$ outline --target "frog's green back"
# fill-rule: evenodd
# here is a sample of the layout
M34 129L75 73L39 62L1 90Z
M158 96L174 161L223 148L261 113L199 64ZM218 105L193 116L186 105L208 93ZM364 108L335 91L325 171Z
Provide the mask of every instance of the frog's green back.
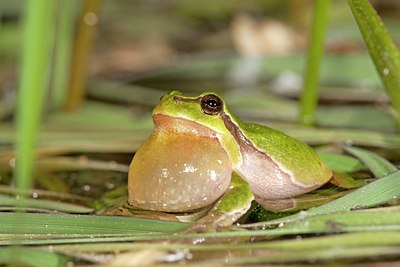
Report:
M291 171L296 181L307 186L316 184L317 183L324 183L329 180L332 174L313 149L307 145L281 132L262 125L244 122L239 119L235 118L236 123L238 123L244 134L252 143L256 145L258 149L264 151L276 161L285 167L286 169Z

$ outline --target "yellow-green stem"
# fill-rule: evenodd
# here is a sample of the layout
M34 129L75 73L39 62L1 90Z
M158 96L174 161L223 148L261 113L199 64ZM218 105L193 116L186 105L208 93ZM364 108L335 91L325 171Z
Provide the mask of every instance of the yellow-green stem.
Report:
M400 110L400 51L387 31L379 16L367 0L348 0L348 3L351 9L368 48L371 57L374 63L380 77L384 84L387 93L391 98L393 106L399 114Z
M33 178L32 177L34 162L35 151L41 115L43 108L43 102L45 93L48 87L48 83L54 18L54 7L55 1L39 0L27 1L25 4L26 10L24 25L24 32L22 44L22 54L18 93L18 101L16 123L16 156L15 185L20 192L26 192L31 187Z
M315 121L315 112L318 101L318 88L320 64L324 50L324 38L328 17L328 13L330 5L330 0L315 0L314 4L315 6L314 17L312 25L312 36L309 51L306 72L303 91L301 96L300 111L300 122L304 125L313 125Z
M69 0L67 1L61 0L58 1L57 12L58 17L57 24L57 29L55 33L55 41L54 64L53 77L51 89L52 103L52 107L59 110L63 107L66 101L68 82L70 70L70 65L72 46L72 41L74 21L74 8L77 1Z
M84 100L85 94L85 90L87 79L87 68L94 41L96 31L95 30L98 22L100 6L101 0L85 0L82 7L78 20L78 26L74 42L72 61L71 66L71 73L68 96L65 108L69 111L74 111L79 108Z

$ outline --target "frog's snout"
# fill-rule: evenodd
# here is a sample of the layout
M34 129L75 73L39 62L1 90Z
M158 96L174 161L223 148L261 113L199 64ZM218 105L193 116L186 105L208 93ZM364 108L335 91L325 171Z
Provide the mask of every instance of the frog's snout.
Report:
M168 94L168 95L173 96L182 96L183 94L183 93L177 90L173 90L173 91Z
M176 96L180 96L183 95L182 92L175 90L167 94L165 94L160 97L160 101L158 102L161 102L167 99L168 98L172 97L175 102L176 102Z

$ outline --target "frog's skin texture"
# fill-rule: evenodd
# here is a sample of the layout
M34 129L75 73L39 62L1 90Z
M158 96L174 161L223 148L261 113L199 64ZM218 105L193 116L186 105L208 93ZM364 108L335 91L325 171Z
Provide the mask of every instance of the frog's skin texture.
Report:
M249 207L254 195L264 199L281 199L288 198L308 192L321 186L331 178L332 173L324 164L316 153L307 145L278 131L261 125L243 122L229 111L221 97L214 93L204 93L196 97L183 96L180 92L174 91L163 97L153 111L155 129L150 137L137 152L130 167L128 188L130 204L139 208L170 212L194 210L211 204L224 195L212 211L224 215L229 214L229 220L235 219ZM247 188L254 194L243 194L243 188ZM241 190L244 197L234 201ZM236 173L234 178L229 188L232 172ZM241 178L245 181L238 182ZM233 199L232 194L236 195Z

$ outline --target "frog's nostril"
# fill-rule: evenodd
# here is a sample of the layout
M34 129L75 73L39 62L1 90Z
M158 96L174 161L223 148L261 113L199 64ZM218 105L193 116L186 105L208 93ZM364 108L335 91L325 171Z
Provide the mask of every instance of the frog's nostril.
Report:
M174 96L173 99L175 102L188 102L192 101L192 100L184 98L180 96Z
M181 92L177 90L173 90L170 94L169 92L169 95L176 96L182 96L183 95L182 92Z

